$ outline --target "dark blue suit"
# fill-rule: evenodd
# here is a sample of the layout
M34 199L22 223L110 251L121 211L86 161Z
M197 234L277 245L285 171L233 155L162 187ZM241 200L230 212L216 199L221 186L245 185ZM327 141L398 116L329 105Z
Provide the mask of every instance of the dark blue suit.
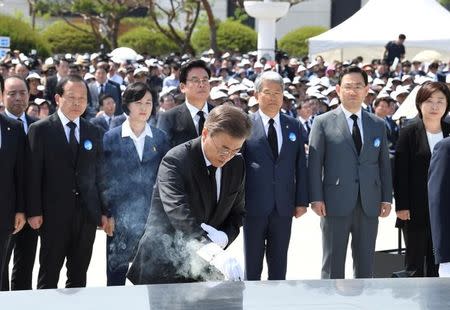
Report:
M293 118L280 113L280 123L283 137L281 151L275 161L271 150L259 111L251 116L253 125L252 134L246 142L243 152L246 164L246 208L247 214L244 224L244 236L246 275L248 280L259 280L261 275L264 252L267 251L266 255L270 280L280 280L285 279L287 260L287 254L290 236L292 217L296 206L308 206L307 181L307 174L303 140L299 122Z
M445 138L436 144L430 163L428 185L428 196L431 231L432 236L435 259L436 264L450 262L450 207L450 177L449 179L450 172L450 138Z
M102 181L102 200L115 220L115 229L113 237L108 237L107 248L107 269L108 285L124 285L129 263L133 258L138 242L144 231L151 204L152 193L159 165L162 158L170 148L166 135L161 130L151 127L153 137L146 136L142 161L140 160L133 141L130 137L122 137L122 125L107 132L103 138L105 158Z

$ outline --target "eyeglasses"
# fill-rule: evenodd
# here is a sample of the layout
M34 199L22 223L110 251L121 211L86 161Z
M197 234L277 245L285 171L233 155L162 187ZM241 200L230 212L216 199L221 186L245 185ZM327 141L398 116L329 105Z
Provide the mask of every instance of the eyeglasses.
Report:
M434 102L430 100L427 100L422 103L428 106L439 107L441 107L447 104L447 102L443 100L442 101L438 101Z
M212 137L211 138L211 139L216 149L217 153L221 156L232 157L237 154L240 150L241 148L235 150L231 150L224 148L219 148Z
M192 83L198 86L202 84L209 84L209 79L205 78L204 79L194 78L190 78L192 79L187 79L187 81Z

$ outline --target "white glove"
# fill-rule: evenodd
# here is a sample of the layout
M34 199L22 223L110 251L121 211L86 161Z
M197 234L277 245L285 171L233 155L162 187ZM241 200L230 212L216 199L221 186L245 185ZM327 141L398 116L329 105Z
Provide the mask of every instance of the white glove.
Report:
M203 222L200 226L207 234L210 240L218 245L223 249L227 246L228 242L228 238L226 234L222 231L218 230L211 226L204 223Z
M232 256L221 248L217 244L213 243L209 243L197 251L197 254L202 258L209 262L213 266L217 268L225 277L226 280L235 281L240 281L244 279L244 275L243 270L236 258Z
M450 277L450 262L446 263L441 263L439 266L439 277Z

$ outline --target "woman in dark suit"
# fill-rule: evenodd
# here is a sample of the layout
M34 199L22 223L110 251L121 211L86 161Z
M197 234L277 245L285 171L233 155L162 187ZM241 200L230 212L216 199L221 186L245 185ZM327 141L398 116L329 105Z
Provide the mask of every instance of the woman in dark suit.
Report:
M407 271L413 271L416 277L438 277L438 265L435 265L430 227L430 223L428 207L427 182L428 171L431 157L435 144L450 134L450 125L443 121L449 110L450 92L446 84L439 82L427 82L419 90L416 97L416 105L419 115L401 130L397 144L395 158L395 192L397 221L396 226L402 228L406 245L406 252L405 263Z
M124 285L129 264L135 253L138 242L144 231L150 207L153 188L161 159L170 148L166 135L160 130L147 124L153 108L152 98L150 90L146 84L141 82L137 82L129 85L123 93L122 107L128 118L122 125L107 132L103 138L105 159L102 186L102 198L110 213L107 230L107 286Z

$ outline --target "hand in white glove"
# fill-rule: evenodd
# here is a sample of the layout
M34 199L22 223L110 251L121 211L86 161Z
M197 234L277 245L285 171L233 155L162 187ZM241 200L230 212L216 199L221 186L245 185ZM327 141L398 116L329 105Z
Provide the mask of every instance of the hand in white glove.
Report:
M221 248L215 243L209 243L197 251L197 254L219 270L225 277L226 280L236 281L240 281L244 279L243 270L236 258L232 256Z
M200 226L207 234L210 240L218 245L223 249L227 246L228 242L228 238L226 234L222 231L218 230L211 226L204 223L203 222Z

